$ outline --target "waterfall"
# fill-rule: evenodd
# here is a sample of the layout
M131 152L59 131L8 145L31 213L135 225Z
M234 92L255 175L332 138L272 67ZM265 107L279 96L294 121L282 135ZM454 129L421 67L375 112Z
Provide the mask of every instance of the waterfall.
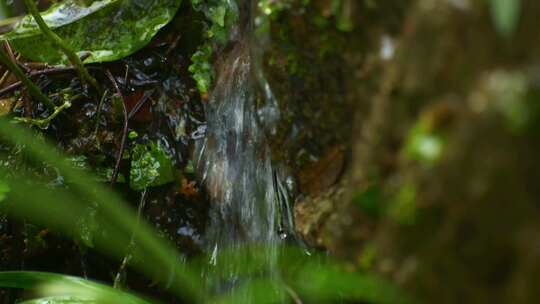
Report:
M205 235L207 249L212 256L211 263L216 263L216 256L222 250L240 248L246 245L262 245L266 250L268 264L273 264L279 243L292 231L292 219L288 195L281 176L273 165L267 136L274 130L276 121L280 118L277 103L265 78L261 67L262 57L262 47L253 33L253 13L256 1L242 0L239 4L241 20L245 23L237 31L238 39L232 43L232 48L219 60L215 85L205 106L207 125L205 138L198 143L195 152L195 163L200 177L205 186L211 202L210 218Z
M206 237L210 242L223 243L231 245L241 245L247 242L259 242L270 245L276 242L275 216L276 212L275 195L271 157L263 130L258 122L255 100L254 80L251 76L252 63L250 55L243 45L239 45L231 53L223 65L224 69L220 73L206 108L207 126L205 139L199 151L197 163L211 200L211 210L210 223Z

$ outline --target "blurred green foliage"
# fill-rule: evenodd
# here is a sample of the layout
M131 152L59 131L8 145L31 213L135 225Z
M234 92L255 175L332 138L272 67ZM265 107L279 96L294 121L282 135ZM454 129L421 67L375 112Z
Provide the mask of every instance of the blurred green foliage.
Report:
M217 258L216 266L210 272L206 271L208 258L203 256L199 262L182 263L179 253L160 238L148 224L138 221L134 211L106 186L97 182L88 172L74 166L72 161L67 161L51 146L28 131L14 125L3 119L0 123L0 137L3 143L23 145L25 153L33 160L46 163L60 171L68 187L50 187L21 172L7 171L5 167L0 169L1 187L5 197L0 206L11 215L67 234L98 250L117 258L121 258L132 237L137 245L132 248L133 259L130 266L154 279L183 299L189 299L189 303L254 303L282 303L287 302L291 290L303 298L318 301L330 302L334 300L359 300L377 303L411 303L409 299L398 289L391 284L371 274L346 271L342 266L322 257L308 256L298 249L285 247L281 248L277 264L268 265L268 249L264 247L235 248L231 251L224 250ZM147 303L136 297L90 281L54 274L19 272L0 272L0 286L14 288L32 288L37 291L38 298L29 303ZM228 292L215 294L215 288L207 282L218 283L228 279L233 272L235 276L256 277L248 280L243 280ZM84 232L81 228L81 219L88 219L89 209L100 215L92 217L89 229L101 231L98 233L90 233L91 237L85 241ZM152 148L144 147L143 153L149 153ZM206 277L202 279L200 273L206 273Z
M416 220L417 212L417 193L416 184L410 183L405 183L400 186L391 203L388 208L388 217L401 224L408 225L414 224Z
M500 34L506 37L510 37L515 31L519 22L521 11L521 0L490 0L491 12L494 23L497 30Z
M405 156L410 159L415 160L423 164L432 165L440 159L444 151L446 140L442 133L440 131L433 127L429 117L420 117L416 124L410 130L407 137L404 149Z
M383 210L383 195L379 185L373 184L375 185L370 185L367 189L361 192L357 193L353 196L353 202L366 214L371 217L375 219L379 218L382 214Z

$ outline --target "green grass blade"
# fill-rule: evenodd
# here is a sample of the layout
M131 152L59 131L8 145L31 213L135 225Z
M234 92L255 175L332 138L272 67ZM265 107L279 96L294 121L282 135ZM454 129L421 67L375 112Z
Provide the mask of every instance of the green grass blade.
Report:
M193 271L179 261L181 260L174 248L164 241L156 237L156 232L144 221L137 223L135 212L124 203L121 198L107 187L97 183L95 178L85 172L73 168L52 146L39 139L29 131L9 123L4 119L0 119L0 138L12 144L22 144L26 147L25 151L35 160L44 162L58 169L69 184L72 194L61 193L55 189L54 193L55 197L48 196L47 204L42 204L47 195L45 190L27 185L22 181L16 181L9 184L12 189L10 196L16 197L18 203L11 206L19 216L26 216L31 213L35 222L49 224L58 222L65 231L70 229L73 222L66 218L73 217L87 210L83 202L99 202L100 222L113 228L117 237L121 237L127 241L132 232L137 245L134 251L134 260L139 262L136 267L152 277L161 279L162 284L170 286L172 291L176 294L196 300L201 298L201 282L197 272ZM101 248L101 250L111 251L110 248ZM174 274L171 279L170 273Z
M209 301L209 303L220 304L243 304L258 303L256 304L288 303L285 288L278 280L269 278L270 279L253 279L248 281L244 284L236 288L229 294Z

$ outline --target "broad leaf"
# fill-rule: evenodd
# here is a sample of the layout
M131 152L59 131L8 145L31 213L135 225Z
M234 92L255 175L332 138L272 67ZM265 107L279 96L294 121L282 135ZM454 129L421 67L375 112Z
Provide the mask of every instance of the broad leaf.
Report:
M0 272L0 287L31 289L37 290L40 295L44 297L24 302L27 303L46 303L50 304L59 303L115 303L146 304L150 303L131 294L91 281L76 277L52 273L19 271Z
M87 6L83 5L82 1L72 0L67 0L52 6L46 11L41 13L43 19L52 30L77 21L114 3L118 2L120 0L99 0L94 2ZM6 38L11 39L23 38L26 37L40 35L41 33L40 29L31 15L27 15L20 20L12 31L5 35Z
M103 0L93 1L91 5L84 6L83 1L67 0L53 6L42 14L47 24L81 57L86 57L84 63L100 62L117 60L133 53L146 45L157 32L173 18L182 0ZM0 39L9 40L16 50L25 57L32 60L52 64L68 64L67 58L48 40L41 33L31 16L27 16L22 19L11 32L1 35Z

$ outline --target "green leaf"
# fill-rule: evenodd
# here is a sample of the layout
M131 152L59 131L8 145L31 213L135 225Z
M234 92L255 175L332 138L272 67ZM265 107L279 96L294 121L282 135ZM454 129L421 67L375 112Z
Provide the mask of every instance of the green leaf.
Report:
M41 13L43 19L52 30L77 21L110 5L119 1L120 0L106 0L94 1L91 5L87 6L83 5L80 1L72 0L67 0L52 6L47 10ZM41 34L40 29L31 15L26 15L18 22L13 30L3 36L10 39L30 37L34 37Z
M67 0L52 7L42 14L47 24L80 56L88 56L83 63L111 61L117 60L133 53L146 45L158 31L172 19L180 5L181 0L107 0L95 1L89 6L83 6L79 0ZM16 50L28 59L53 64L68 64L68 59L51 42L44 38L39 29L31 17L27 16L17 24L14 30L1 36L1 40L9 40Z
M23 302L17 302L20 304L80 304L89 303L93 304L97 302L96 301L78 297L68 296L54 296L52 297L46 297L28 300Z
M521 0L491 0L491 12L494 23L497 30L500 34L507 37L511 36L514 32L517 26L519 20L521 8Z
M10 288L36 289L41 296L46 297L28 301L23 303L47 303L51 304L58 303L112 303L143 304L150 303L135 296L107 286L87 280L81 278L52 273L19 271L7 271L5 272L0 272L0 286Z
M140 191L149 187L162 185L170 182L174 180L174 170L171 159L163 148L158 143L153 143L147 146L145 145L137 145L133 148L130 175L130 187L135 190Z

